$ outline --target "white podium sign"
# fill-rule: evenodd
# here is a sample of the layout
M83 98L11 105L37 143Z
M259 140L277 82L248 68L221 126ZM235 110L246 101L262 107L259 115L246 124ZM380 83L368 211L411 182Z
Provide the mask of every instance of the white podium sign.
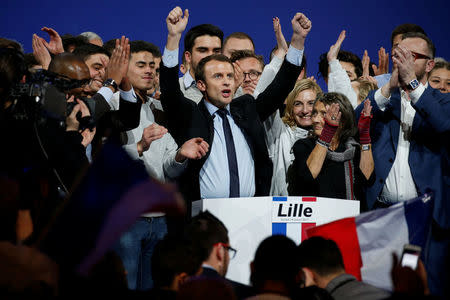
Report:
M193 202L192 211L193 216L202 211L208 210L222 221L227 227L231 246L238 250L236 257L230 263L226 277L245 284L249 284L250 272L250 263L260 242L272 234L280 234L285 235L292 239L298 244L302 241L302 233L308 228L344 218L358 215L360 211L359 201L337 199L317 197L255 197L251 198L232 198L204 199Z

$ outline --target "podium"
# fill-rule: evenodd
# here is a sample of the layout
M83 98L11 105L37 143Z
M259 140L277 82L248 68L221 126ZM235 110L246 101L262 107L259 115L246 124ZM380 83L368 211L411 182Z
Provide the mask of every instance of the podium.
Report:
M293 239L297 245L305 238L303 232L308 228L327 223L343 218L357 216L360 212L360 201L315 197L252 197L250 198L228 198L206 199L194 201L192 205L192 215L194 216L203 211L207 210L220 219L227 228L231 246L237 250L236 257L230 262L226 278L245 284L249 284L250 272L250 263L253 259L257 248L261 241L273 234L281 234Z

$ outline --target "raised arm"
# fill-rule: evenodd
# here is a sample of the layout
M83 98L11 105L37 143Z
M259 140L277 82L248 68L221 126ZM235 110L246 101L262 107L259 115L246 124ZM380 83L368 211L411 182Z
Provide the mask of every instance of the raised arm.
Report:
M358 122L358 126L360 142L361 146L361 157L359 167L361 171L367 179L369 179L374 169L374 163L371 146L370 129L370 122L372 117L371 114L372 107L369 100L367 98L364 102L364 107Z
M297 13L293 18L291 22L292 23L293 33L291 40L291 44L287 53L285 62L284 62L275 78L265 91L258 96L258 100L256 106L261 120L263 121L268 118L271 114L277 110L279 106L285 99L294 86L300 72L301 71L300 66L302 59L304 47L304 43L307 36L311 29L311 22L303 13Z
M351 85L351 82L348 75L339 62L337 58L339 52L342 44L346 36L345 30L342 30L335 44L331 46L327 54L327 59L329 64L330 70L328 77L328 92L337 92L345 95L349 100L354 109L357 105L357 96Z
M273 19L273 24L275 35L277 42L277 47L271 60L264 68L260 78L253 92L253 96L256 98L260 93L264 91L267 87L273 80L280 69L282 63L288 50L288 46L282 32L280 22L278 16Z
M339 110L339 104L333 103L327 107L325 118L325 122L320 136L317 141L316 145L306 161L307 166L310 171L313 178L315 179L320 173L327 154L327 150L336 132L340 122L341 114Z

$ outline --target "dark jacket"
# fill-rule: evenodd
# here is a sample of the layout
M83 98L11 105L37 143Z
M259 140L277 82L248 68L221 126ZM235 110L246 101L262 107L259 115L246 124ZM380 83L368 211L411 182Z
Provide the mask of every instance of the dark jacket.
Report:
M237 126L242 130L253 156L255 167L255 196L269 196L273 166L268 154L267 146L265 142L265 132L262 122L278 109L294 86L301 68L285 61L274 80L264 92L260 94L256 100L250 95L244 95L234 99L230 105L230 112ZM198 105L184 96L180 89L178 78L178 66L171 68L161 66L160 80L161 84L161 101L168 120L168 127L169 131L179 145L194 137L202 137L210 146L209 151L206 156L199 160L189 162L186 172L180 177L179 184L180 189L186 199L191 201L200 199L199 173L203 165L208 158L211 151L214 134L213 119L207 109L203 99Z

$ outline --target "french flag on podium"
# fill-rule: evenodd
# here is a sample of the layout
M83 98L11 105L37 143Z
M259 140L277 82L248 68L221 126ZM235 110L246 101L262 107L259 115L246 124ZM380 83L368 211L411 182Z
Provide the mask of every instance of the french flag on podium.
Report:
M346 271L361 280L385 290L392 290L392 285L390 273L392 265L392 253L396 253L400 257L404 244L413 244L422 247L422 261L426 251L426 245L431 226L433 203L431 194L426 194L420 197L394 205L388 208L380 209L361 214L355 217L344 218L324 225L314 226L307 224L301 226L307 238L314 236L321 236L325 238L334 240L338 245L342 253Z

